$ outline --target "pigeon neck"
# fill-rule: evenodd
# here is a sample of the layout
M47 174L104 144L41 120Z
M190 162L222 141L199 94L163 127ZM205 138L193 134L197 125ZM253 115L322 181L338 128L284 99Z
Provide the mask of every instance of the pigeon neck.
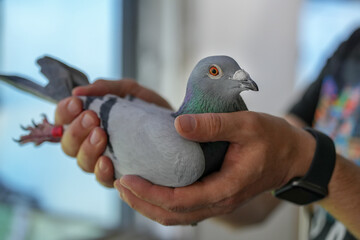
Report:
M237 94L228 98L232 100L226 100L218 96L208 95L199 91L195 94L191 91L187 91L185 98L182 104L177 112L173 113L173 116L176 117L183 114L188 114L211 113L217 113L232 112L248 110L242 98Z

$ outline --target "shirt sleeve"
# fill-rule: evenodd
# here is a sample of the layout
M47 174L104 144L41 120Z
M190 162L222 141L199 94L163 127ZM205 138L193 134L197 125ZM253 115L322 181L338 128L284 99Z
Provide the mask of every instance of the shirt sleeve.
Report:
M299 100L289 109L288 113L296 116L305 122L308 126L312 126L316 109L318 103L322 82L322 78L319 78L311 84L307 89Z

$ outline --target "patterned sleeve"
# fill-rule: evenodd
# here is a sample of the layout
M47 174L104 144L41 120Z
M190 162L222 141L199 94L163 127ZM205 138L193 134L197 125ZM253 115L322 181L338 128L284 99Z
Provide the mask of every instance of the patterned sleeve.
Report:
M322 82L325 76L332 76L336 79L339 79L339 75L342 70L343 64L348 58L350 53L354 53L354 49L359 48L360 36L360 27L345 41L343 42L330 58L329 58L316 81L310 85L311 86L307 89L302 97L291 109L290 107L289 113L293 114L298 117L304 121L310 126L312 126L315 112L318 102L322 84Z
M296 116L305 122L307 125L312 126L314 118L315 111L318 103L322 80L323 79L319 78L311 84L307 89L299 100L292 106L288 112L288 113L292 114Z

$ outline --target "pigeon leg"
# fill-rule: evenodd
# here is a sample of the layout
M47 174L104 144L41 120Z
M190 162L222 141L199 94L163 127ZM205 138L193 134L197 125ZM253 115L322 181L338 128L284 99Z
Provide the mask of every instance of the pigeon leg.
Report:
M15 140L15 141L20 143L21 144L32 142L37 146L43 143L44 142L60 142L63 132L63 126L56 126L48 122L46 115L42 115L43 119L42 123L36 124L33 120L32 122L32 126L25 127L21 126L22 129L31 132L27 135L25 135L21 136L19 140Z

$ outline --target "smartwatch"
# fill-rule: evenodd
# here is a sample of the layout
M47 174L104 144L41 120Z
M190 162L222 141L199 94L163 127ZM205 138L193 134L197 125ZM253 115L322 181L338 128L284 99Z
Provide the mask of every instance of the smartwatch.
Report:
M304 177L296 177L292 179L284 186L279 189L273 191L274 196L281 199L300 205L306 205L322 199L328 195L328 185L334 169L336 156L335 146L331 138L324 134L311 128L305 128L305 130L312 134L316 140L316 150L312 162L308 171Z

